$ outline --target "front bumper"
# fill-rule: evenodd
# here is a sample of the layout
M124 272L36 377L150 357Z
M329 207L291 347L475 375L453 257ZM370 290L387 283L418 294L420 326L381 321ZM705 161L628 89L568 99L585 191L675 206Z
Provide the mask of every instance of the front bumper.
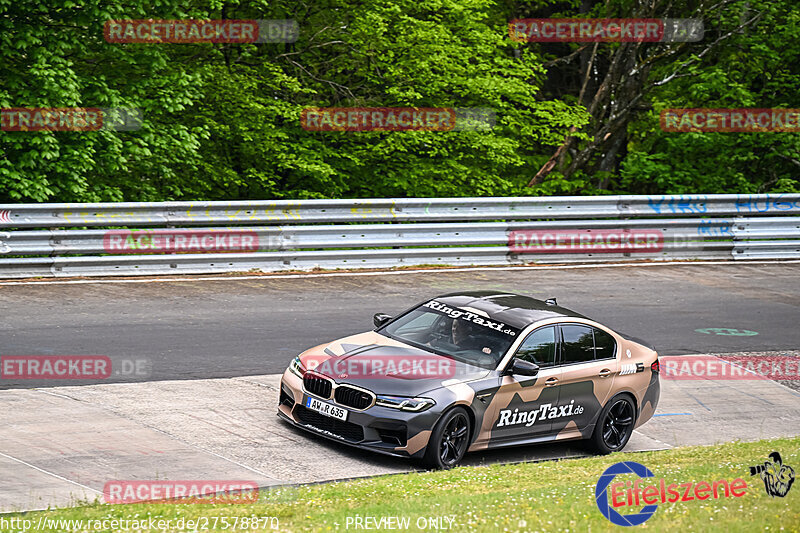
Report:
M360 448L392 456L420 458L424 455L432 429L439 417L439 411L436 406L421 413L413 413L385 407L376 406L360 411L338 405L348 411L347 421L341 421L307 409L304 405L306 397L316 397L304 391L302 379L287 369L282 376L278 413L279 417L298 427L329 439ZM323 400L331 404L330 400Z

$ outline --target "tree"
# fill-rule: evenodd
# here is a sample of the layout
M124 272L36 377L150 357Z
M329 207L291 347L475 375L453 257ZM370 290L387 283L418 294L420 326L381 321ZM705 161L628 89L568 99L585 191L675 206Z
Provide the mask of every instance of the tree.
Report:
M297 19L302 30L299 41L290 45L253 45L208 49L201 57L205 97L194 109L192 122L209 128L212 136L204 142L203 172L220 192L227 190L231 197L450 196L516 194L521 190L543 147L558 144L570 127L584 125L588 118L581 108L539 96L539 85L545 77L540 58L533 54L516 58L517 44L508 39L506 25L509 14L492 2L483 0L443 0L428 2L335 0L321 3L272 5L268 17ZM474 107L494 109L499 121L491 131L427 132L310 132L300 128L300 111L306 107ZM252 6L243 1L226 13L235 18L254 16Z
M728 102L765 107L774 99L760 89L761 81L741 70L765 59L774 65L786 89L797 95L797 76L786 71L796 68L796 60L779 64L775 60L787 45L792 58L799 49L791 39L796 32L796 14L790 15L791 1L780 2L725 0L716 3L709 0L674 2L659 0L648 2L624 0L593 2L586 0L575 10L555 11L566 4L535 3L532 13L519 8L523 16L581 17L700 18L705 21L705 38L698 43L581 43L527 46L548 56L549 76L545 89L550 96L569 102L575 101L586 107L593 119L585 130L586 141L575 135L569 135L536 174L530 186L554 173L553 179L585 180L587 176L593 177L593 185L599 189L616 188L613 182L623 169L625 187L637 181L635 176L642 174L648 191L711 192L708 181L688 179L691 173L701 176L707 166L708 150L716 150L743 164L750 160L751 134L704 134L710 137L699 143L694 137L701 134L671 134L669 142L655 142L666 137L658 130L658 111L666 107L664 99L669 99L672 107L714 107L719 100L708 97L720 73L739 72L735 86L718 83ZM771 183L786 186L785 168L794 164L791 150L771 134L763 134L774 161L783 157L785 169L771 177ZM718 180L713 190L743 190L742 168ZM681 174L669 174L668 167L676 162L684 164ZM705 89L689 90L698 83L705 84ZM655 153L642 153L639 148L655 149ZM781 38L774 34L776 26L783 33ZM743 92L748 93L749 98L735 98ZM692 94L693 98L671 97Z
M25 107L70 107L137 108L142 110L144 121L140 131L0 131L0 201L111 201L127 199L156 200L191 189L200 140L206 133L200 128L191 128L181 123L180 116L202 95L198 91L199 74L184 66L170 62L165 46L109 44L104 40L103 29L106 20L118 18L145 18L157 13L166 18L182 18L188 15L177 1L133 1L123 5L108 0L80 3L70 0L0 0L0 51L3 73L0 77L0 108Z

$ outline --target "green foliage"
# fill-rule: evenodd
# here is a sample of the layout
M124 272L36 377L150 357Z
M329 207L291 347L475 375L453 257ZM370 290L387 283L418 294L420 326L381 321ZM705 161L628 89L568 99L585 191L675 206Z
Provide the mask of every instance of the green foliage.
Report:
M199 98L197 73L171 60L165 47L141 45L114 45L104 42L103 23L111 18L143 18L157 12L167 18L186 17L179 2L137 2L125 7L113 1L97 1L81 4L68 0L0 0L0 54L3 64L3 74L0 78L0 107L117 107L142 109L145 119L142 129L136 132L105 130L90 132L20 132L0 131L0 198L4 201L80 201L157 200L166 198L192 180L202 132L175 121L167 128L164 123L182 114Z
M581 74L562 64L548 64L553 50L574 51L579 45L559 45L544 53L541 48L508 39L507 20L529 16L626 16L639 4L629 0L608 2L459 0L324 0L308 3L256 0L125 0L0 0L0 107L114 107L142 109L144 122L138 131L50 132L0 131L0 201L6 202L439 196L797 191L800 187L800 137L796 134L664 133L658 127L658 111L668 107L797 107L800 78L800 15L789 0L731 0L719 16L706 21L706 38L652 69L647 79L659 80L745 18L760 12L762 17L686 69L687 74L653 90L622 132L627 140L614 166L597 167L597 155L566 173L563 166L526 186L569 134L585 147L599 126L577 99ZM104 41L105 20L139 18L296 19L301 31L296 43L230 44L115 44ZM495 110L498 124L490 131L412 132L313 132L300 128L300 112L307 107L481 107ZM602 49L610 53L619 45L605 43Z
M275 50L258 45L239 48L227 66L211 54L204 74L206 98L192 116L210 128L212 135L203 151L213 155L204 162L203 173L220 193L213 197L242 198L275 198L499 195L516 193L532 176L531 158L544 146L558 144L571 126L586 123L585 112L559 101L537 101L537 82L545 73L540 61L530 54L522 60L514 58L515 44L506 37L505 16L491 1L442 1L430 2L334 2L321 8L318 4L298 18L319 31L302 31L298 43ZM496 110L499 124L491 131L427 132L311 132L300 128L300 111L305 107L486 107Z
M658 113L664 108L796 108L800 89L800 11L790 9L794 3L785 1L760 0L732 2L722 19L706 22L706 41L718 37L759 12L764 13L757 23L734 35L707 60L708 67L694 67L692 76L678 79L664 86L654 94L653 111L642 115L630 128L629 153L620 170L620 187L623 192L680 194L696 192L715 193L738 192L744 193L793 192L800 190L800 135L795 133L665 133L658 128ZM653 74L662 75L669 66Z

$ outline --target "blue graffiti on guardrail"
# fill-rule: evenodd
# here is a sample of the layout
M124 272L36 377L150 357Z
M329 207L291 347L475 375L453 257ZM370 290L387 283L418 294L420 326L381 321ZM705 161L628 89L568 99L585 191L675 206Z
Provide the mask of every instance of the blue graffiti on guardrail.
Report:
M781 200L786 196L782 194L772 196L768 195L741 195L735 205L737 212L744 212L751 213L756 212L761 213L773 211L783 211L800 210L800 201L787 201Z
M756 213L800 211L800 199L795 195L776 194L772 195L753 195L738 195L733 203L737 213ZM708 210L706 203L709 199L706 195L692 195L682 196L662 195L648 197L648 205L655 214L705 214Z
M698 225L697 232L699 235L716 237L733 237L734 235L731 229L733 222L729 221L700 220Z
M655 197L648 199L648 204L652 210L659 214L668 210L672 213L686 213L690 214L697 213L705 213L707 210L705 203L707 196L699 196L677 197L664 195L659 198Z

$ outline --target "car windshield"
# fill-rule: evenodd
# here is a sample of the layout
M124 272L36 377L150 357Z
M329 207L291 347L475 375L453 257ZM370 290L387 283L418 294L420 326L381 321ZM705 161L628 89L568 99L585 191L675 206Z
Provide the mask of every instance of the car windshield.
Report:
M456 360L488 369L494 369L508 350L519 334L520 330L493 319L482 313L449 305L433 300L396 319L379 330L383 334L411 345L450 357Z

